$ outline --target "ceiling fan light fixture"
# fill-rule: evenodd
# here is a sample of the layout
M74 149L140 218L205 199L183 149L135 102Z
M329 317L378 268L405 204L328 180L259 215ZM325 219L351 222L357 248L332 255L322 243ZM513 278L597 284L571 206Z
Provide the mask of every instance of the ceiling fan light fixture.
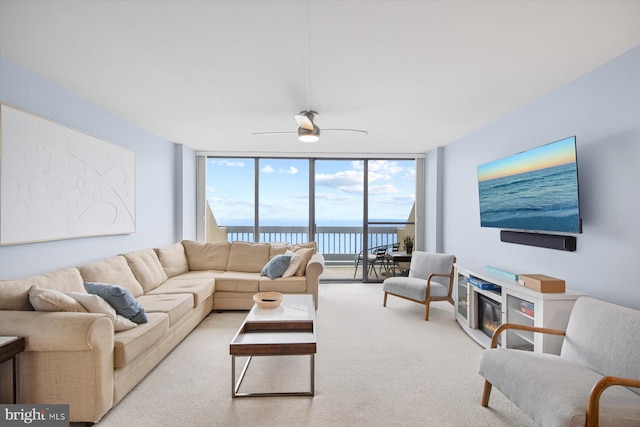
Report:
M301 127L298 130L298 135L301 142L309 143L313 143L319 141L319 137L320 131L318 127L314 125L314 130L305 129Z

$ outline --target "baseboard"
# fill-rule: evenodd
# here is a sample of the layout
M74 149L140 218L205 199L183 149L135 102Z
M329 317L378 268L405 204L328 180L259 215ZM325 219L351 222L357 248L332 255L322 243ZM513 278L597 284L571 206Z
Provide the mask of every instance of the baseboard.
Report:
M576 251L577 240L575 236L556 235L501 230L500 237L501 241L506 242L553 249L569 251Z

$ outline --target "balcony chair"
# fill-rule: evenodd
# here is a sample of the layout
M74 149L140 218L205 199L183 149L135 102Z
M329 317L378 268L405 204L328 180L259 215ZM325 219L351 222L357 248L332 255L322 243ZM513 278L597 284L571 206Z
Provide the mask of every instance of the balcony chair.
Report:
M378 279L378 273L375 268L376 265L380 265L379 269L381 274L385 275L388 267L387 251L388 245L380 245L382 246L377 246L370 249L371 252L367 253L367 260L369 276L374 273ZM364 256L364 251L361 251L356 258L355 264L354 279L356 276L358 267L363 260ZM383 269L385 269L385 273L383 273Z
M429 320L429 306L432 301L448 301L453 305L452 293L454 273L453 268L456 257L452 255L413 251L408 277L389 277L383 281L384 300L382 305L386 307L388 295L392 295L425 305L425 320Z

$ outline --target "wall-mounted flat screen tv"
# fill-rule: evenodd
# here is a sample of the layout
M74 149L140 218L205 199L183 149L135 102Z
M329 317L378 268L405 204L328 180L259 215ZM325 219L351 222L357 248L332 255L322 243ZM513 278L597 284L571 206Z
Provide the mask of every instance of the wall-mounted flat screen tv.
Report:
M575 233L582 233L579 207L577 162L576 149L576 138L573 136L568 138L522 152L478 166L479 197L481 226L532 231L545 231Z

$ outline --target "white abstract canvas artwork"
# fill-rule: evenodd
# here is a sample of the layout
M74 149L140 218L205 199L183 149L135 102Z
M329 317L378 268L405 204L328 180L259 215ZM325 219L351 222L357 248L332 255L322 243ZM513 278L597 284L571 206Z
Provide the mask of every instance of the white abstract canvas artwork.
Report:
M135 233L135 153L117 145L68 127L3 104L0 111L1 126L0 215L0 245L6 245L104 235Z

